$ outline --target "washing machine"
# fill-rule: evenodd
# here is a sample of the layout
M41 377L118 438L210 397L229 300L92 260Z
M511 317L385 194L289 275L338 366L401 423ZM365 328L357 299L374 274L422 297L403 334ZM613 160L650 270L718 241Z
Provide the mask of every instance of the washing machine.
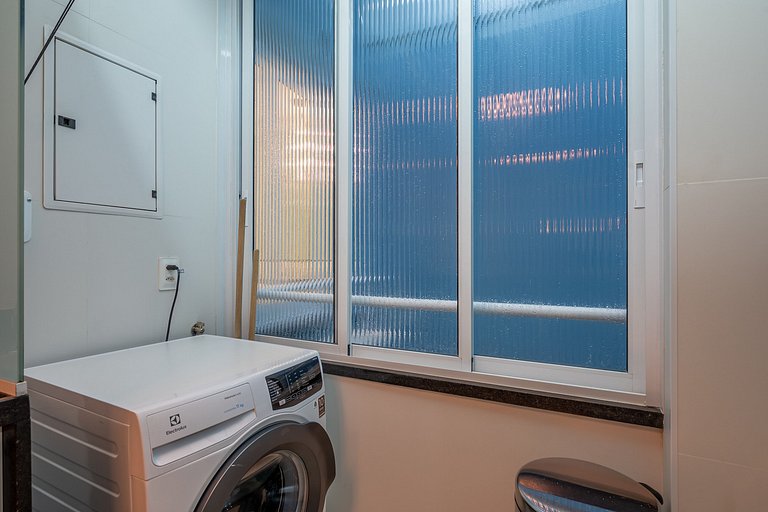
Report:
M316 351L203 335L26 369L32 416L33 509L42 512L70 511L121 512L322 512L326 493L336 474L332 444L326 431L326 407L321 364Z

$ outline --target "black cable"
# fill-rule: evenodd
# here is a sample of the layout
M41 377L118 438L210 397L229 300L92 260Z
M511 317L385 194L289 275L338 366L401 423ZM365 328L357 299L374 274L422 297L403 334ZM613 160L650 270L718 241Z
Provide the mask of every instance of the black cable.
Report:
M41 59L43 56L47 48L55 36L56 33L75 1L76 0L69 0L69 1L62 14L57 22L48 38L39 54L33 64L30 70L26 76L24 80L24 85L25 85Z
M177 275L175 292L174 297L170 311L167 329L165 340L167 342L169 339L170 330L171 326L172 318L178 294L180 283L181 274L184 270L175 265L169 265L165 268L171 271L175 270Z

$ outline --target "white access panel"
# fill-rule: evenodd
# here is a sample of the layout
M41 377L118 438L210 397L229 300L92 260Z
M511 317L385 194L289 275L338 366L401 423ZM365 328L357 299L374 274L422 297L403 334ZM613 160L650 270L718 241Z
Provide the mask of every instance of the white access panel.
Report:
M46 57L46 77L45 140L46 162L44 192L44 206L48 208L136 216L160 217L158 150L158 122L159 80L156 75L65 34L57 34L53 46Z

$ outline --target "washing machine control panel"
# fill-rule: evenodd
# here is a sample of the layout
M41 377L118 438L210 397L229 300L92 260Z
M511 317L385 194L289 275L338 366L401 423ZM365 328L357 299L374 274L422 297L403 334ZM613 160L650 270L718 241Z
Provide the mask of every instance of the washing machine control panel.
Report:
M279 410L289 408L303 401L309 397L319 392L322 388L322 375L320 361L318 357L313 358L277 373L267 376L266 380L273 410Z

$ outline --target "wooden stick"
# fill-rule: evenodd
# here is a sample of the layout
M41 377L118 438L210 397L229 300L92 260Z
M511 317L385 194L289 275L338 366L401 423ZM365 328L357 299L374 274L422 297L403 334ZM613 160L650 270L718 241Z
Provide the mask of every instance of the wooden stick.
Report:
M258 249L253 252L252 275L249 322L249 340L255 340L256 309L257 307L257 296L259 273L259 251Z
M238 233L236 271L235 306L234 331L233 336L237 338L242 338L242 308L244 251L245 237L245 221L247 202L247 198L242 198L239 203Z

